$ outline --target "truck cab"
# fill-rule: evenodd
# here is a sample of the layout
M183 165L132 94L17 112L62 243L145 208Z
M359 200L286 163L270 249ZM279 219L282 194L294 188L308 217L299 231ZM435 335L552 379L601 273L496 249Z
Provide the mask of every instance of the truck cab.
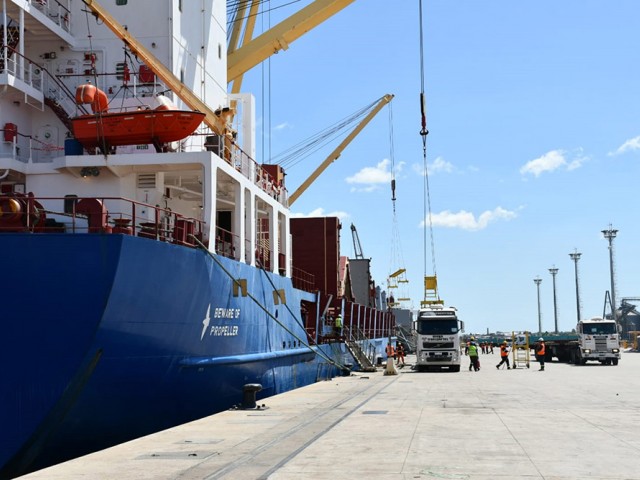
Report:
M578 335L577 363L586 364L587 361L598 361L603 364L612 365L617 365L620 358L620 338L616 322L612 319L604 319L600 317L593 317L592 319L580 321L577 325L576 331Z
M414 322L414 329L416 341L416 370L447 367L449 371L459 372L461 361L461 334L464 329L464 323L458 319L456 308L435 304L419 310L417 318Z

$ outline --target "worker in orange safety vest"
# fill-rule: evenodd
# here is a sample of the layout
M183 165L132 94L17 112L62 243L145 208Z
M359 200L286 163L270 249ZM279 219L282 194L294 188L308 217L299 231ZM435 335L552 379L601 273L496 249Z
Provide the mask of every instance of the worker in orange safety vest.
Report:
M500 345L500 349L501 361L496 367L498 369L504 364L506 363L507 367L507 369L510 369L509 360L509 348L506 340Z
M535 347L535 355L537 360L540 364L539 372L540 371L544 371L544 368L546 349L543 337L539 338L538 342Z

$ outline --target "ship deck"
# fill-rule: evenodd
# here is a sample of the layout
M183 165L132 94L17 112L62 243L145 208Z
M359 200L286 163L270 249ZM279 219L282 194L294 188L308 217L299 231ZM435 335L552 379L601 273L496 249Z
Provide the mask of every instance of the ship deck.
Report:
M640 478L640 466L637 461L640 450L640 354L624 353L619 366L548 364L542 373L534 361L529 369L495 370L499 359L497 351L494 355L481 355L482 371L469 373L467 357L460 373L417 373L406 367L396 375L384 375L384 370L334 379L259 401L265 409L228 411L22 477L30 479L270 479L442 479L542 479L549 480L592 479L602 480Z

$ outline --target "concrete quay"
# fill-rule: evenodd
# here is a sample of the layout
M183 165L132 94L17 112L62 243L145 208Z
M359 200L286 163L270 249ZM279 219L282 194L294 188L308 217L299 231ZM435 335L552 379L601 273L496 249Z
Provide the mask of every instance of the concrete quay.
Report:
M465 357L461 373L415 372L407 366L396 375L384 375L384 370L333 379L257 402L267 407L259 410L228 411L61 464L20 478L33 480L118 479L200 480L227 479L311 480L374 479L386 480L439 479L491 480L514 479L572 480L577 479L617 480L640 479L640 353L624 353L619 366L548 364L542 373L534 360L529 369L497 370L498 353L481 356L481 371L470 373Z

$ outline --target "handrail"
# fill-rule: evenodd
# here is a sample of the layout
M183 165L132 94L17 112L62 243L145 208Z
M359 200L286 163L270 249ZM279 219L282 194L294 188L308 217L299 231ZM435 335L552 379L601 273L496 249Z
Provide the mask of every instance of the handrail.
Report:
M191 237L202 238L205 222L196 218L184 216L167 209L122 197L35 197L31 194L27 195L14 193L0 195L0 200L10 208L11 214L0 215L0 233L67 233L71 234L88 233L115 233L137 236L192 247L196 247ZM139 212L145 210L152 213L143 217Z

